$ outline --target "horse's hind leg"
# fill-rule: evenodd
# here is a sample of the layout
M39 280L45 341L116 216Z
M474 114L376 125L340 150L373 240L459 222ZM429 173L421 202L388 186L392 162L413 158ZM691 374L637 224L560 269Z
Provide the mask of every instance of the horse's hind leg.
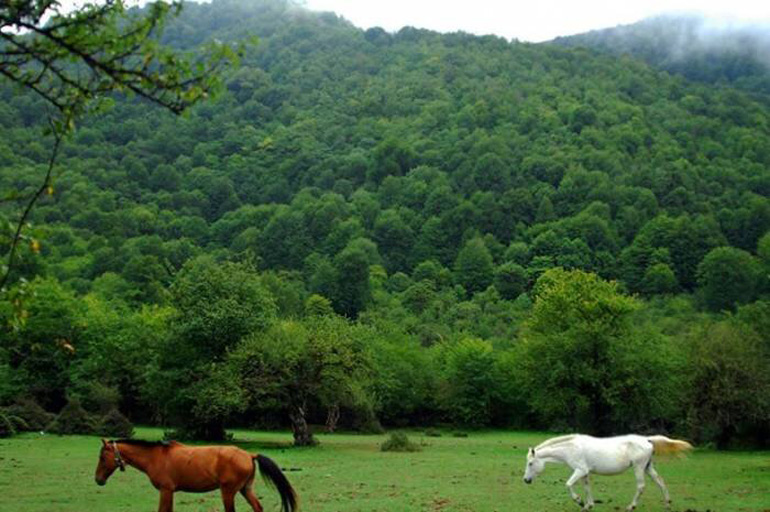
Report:
M249 503L253 510L253 512L263 512L263 509L259 501L253 491L250 484L242 488L240 492Z
M626 510L631 511L635 509L637 505L640 496L644 490L645 486L645 471L644 466L637 464L636 463L633 467L637 485L636 492L633 499L631 503Z
M652 479L660 488L663 494L665 507L669 509L671 502L669 493L664 481L657 472L654 468L651 459L646 468L646 471Z

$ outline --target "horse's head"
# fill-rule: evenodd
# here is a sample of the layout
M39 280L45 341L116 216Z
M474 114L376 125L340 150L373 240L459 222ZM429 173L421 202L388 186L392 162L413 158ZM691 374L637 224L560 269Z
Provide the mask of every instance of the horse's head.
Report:
M530 448L527 455L525 473L523 479L525 483L530 484L543 470L545 465L545 461L536 455L535 449Z
M100 452L99 459L95 474L95 480L98 485L105 485L108 479L116 469L120 468L121 471L125 471L125 466L117 446L115 442L110 442L106 439L102 439L103 444Z

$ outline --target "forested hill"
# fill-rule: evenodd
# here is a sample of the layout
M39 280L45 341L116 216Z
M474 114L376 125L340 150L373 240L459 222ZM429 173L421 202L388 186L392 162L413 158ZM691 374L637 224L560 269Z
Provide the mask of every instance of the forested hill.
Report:
M182 419L190 409L208 422L206 407L235 388L220 383L231 375L206 364L225 360L245 335L280 318L300 319L333 310L377 330L385 348L374 350L378 374L366 403L383 421L418 422L430 416L481 425L517 422L531 426L593 425L604 429L648 425L638 412L667 407L698 385L648 379L649 374L680 378L668 351L649 348L664 340L680 341L714 314L757 301L755 309L737 311L760 335L743 330L719 331L715 338L765 343L770 235L770 109L748 92L685 80L637 60L555 45L533 45L460 33L442 34L407 27L394 34L378 29L362 30L332 14L310 13L282 0L217 0L209 4L189 4L166 29L166 42L188 50L212 38L228 41L259 38L228 77L222 95L178 118L137 99L116 99L114 108L88 116L64 146L54 187L33 212L35 243L27 244L15 277L37 278L28 297L29 323L5 334L13 346L0 367L50 409L61 407L66 393L89 397L89 371L122 364L107 381L129 414L163 416L176 405ZM51 141L41 136L47 106L35 97L3 85L0 91L0 188L24 195L37 186L49 156ZM630 357L585 375L582 356L600 349L535 350L531 359L508 354L524 331L547 337L556 326L583 328L588 330L557 336L558 340L632 340L607 358ZM550 273L542 287L578 276L578 282L557 289L569 295L549 319L532 319L536 279L553 267L590 273ZM541 402L523 403L549 388L537 377L513 382L508 373L519 361L527 371L548 370L553 361L537 363L537 356L568 358L580 371L541 375L542 379L564 379ZM188 381L162 380L179 353L186 355ZM68 339L78 350L74 359L40 349L52 340ZM685 405L653 413L671 423L685 418ZM291 327L275 340L295 340L317 330ZM624 292L643 298L645 319L627 320L640 306ZM646 326L643 334L625 336L624 326ZM741 352L749 362L765 365L752 349ZM198 375L210 375L213 392L199 384ZM259 287L250 281L249 264L259 271ZM5 202L2 212L15 220L14 203ZM706 355L687 368L710 368ZM451 380L461 366L468 385ZM744 379L750 397L761 384ZM630 405L630 416L607 414ZM752 400L735 399L740 413ZM247 407L235 396L227 407ZM574 384L582 377L603 383ZM592 273L619 285L601 284Z
M662 15L629 25L593 31L579 35L556 38L552 43L564 46L593 48L616 56L627 55L642 59L651 65L684 76L688 79L713 84L728 84L750 92L770 94L770 23L740 23L728 21L721 22L698 15Z
M181 120L137 102L124 102L81 128L67 150L55 196L35 213L51 231L42 260L53 274L84 292L103 272L116 272L140 287L141 300L160 300L154 287L196 251L254 252L264 269L302 270L313 283L311 267L341 255L352 240L370 264L382 263L389 274L412 272L419 263L433 260L451 269L466 242L482 236L495 264L517 263L532 272L554 265L582 268L620 279L636 292L651 262L666 264L676 275L670 289L690 291L695 287L695 268L709 249L726 244L752 252L770 222L768 110L737 91L696 86L629 60L600 57L586 51L506 42L500 38L438 33L406 28L393 35L377 29L362 31L332 15L308 13L280 2L219 2L189 5L167 32L169 41L185 47L209 38L234 39L257 35L261 40L227 81L227 94ZM25 170L48 157L37 125L44 116L44 105L9 88L4 91L1 150L5 189L33 179ZM474 292L490 282L463 283Z

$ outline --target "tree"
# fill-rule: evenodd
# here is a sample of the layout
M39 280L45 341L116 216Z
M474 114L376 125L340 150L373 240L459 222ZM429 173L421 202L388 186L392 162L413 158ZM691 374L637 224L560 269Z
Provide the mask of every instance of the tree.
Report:
M223 365L229 350L234 349L243 337L268 328L274 321L276 314L275 302L261 282L258 274L246 264L225 262L219 263L209 257L200 257L188 263L176 277L171 287L172 303L177 311L170 321L173 328L170 338L160 349L158 369L151 376L148 388L157 407L171 420L182 426L183 435L208 439L224 439L224 424L229 415L239 410L243 401L232 387L235 374Z
M28 300L26 313L28 318L21 328L16 330L9 329L7 323L2 333L9 363L28 393L44 406L55 409L62 407L66 401L66 394L70 381L69 369L81 349L80 340L83 331L82 318L82 303L56 280L37 278L29 286L31 296Z
M478 427L488 425L490 420L492 401L498 386L495 380L495 356L489 343L479 339L463 339L455 345L447 348L444 376L447 383L447 394L444 398L446 406L453 420L461 424Z
M484 242L481 238L473 238L467 242L458 255L454 265L455 281L463 286L469 293L473 293L484 290L492 283L494 276L494 269L492 257Z
M332 299L337 312L354 319L364 309L371 295L369 279L369 259L364 251L351 244L334 258L334 264L336 279L335 293Z
M650 266L646 271L640 284L640 291L648 295L665 294L675 293L678 289L678 283L675 275L670 266L665 263L658 263Z
M698 268L698 278L699 290L707 307L713 311L732 310L739 304L744 304L750 302L754 299L761 274L761 269L755 258L745 251L729 247L721 247L712 250L704 257Z
M50 0L19 0L4 4L0 9L0 33L5 44L0 52L0 76L34 91L70 119L84 112L91 101L105 98L113 92L126 92L140 96L178 113L207 95L219 85L217 71L236 56L229 46L216 43L210 45L198 62L191 61L158 43L158 36L169 14L178 14L182 3L156 2L148 5L144 13L128 11L123 0L107 0L101 3L89 3L69 12L65 11L59 2Z
M757 333L733 321L707 322L693 333L690 356L691 360L688 390L690 408L689 419L694 439L701 441L715 441L719 448L725 448L737 437L766 436L767 426L770 422L770 355Z
M272 408L287 412L292 426L295 444L300 447L317 443L308 426L308 416L311 406L336 407L343 405L353 405L363 389L369 367L368 357L363 340L356 328L340 317L334 316L311 317L304 322L288 321L280 322L263 333L258 333L244 339L228 357L229 363L240 375L241 387L247 395L253 407Z
M675 373L676 358L672 357L663 339L648 331L634 330L631 314L641 306L635 299L623 295L619 292L617 283L604 281L595 275L581 271L550 269L539 278L534 289L535 302L531 317L525 322L519 354L518 371L522 391L526 394L532 411L550 427L569 428L606 435L632 426L637 427L667 416L672 410L671 386L666 383Z
M529 280L525 268L516 263L509 262L502 265L496 270L494 280L494 285L500 293L502 297L508 300L513 300L526 291Z

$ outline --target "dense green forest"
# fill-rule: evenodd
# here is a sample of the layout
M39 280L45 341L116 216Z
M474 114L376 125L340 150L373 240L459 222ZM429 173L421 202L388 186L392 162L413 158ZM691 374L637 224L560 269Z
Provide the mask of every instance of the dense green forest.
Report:
M638 60L583 49L405 28L396 33L358 28L331 13L311 13L282 0L216 0L210 4L190 4L165 28L164 43L187 50L207 41L256 41L226 78L222 95L178 117L135 99L115 98L113 107L87 116L63 147L54 185L32 213L33 222L0 313L4 317L0 353L0 404L25 399L56 413L69 401L101 415L116 407L134 421L179 427L177 434L221 438L225 425L293 426L298 442L309 442L306 423L362 429L408 425L518 426L606 433L630 431L674 432L721 446L767 440L770 412L770 106L762 92L690 80ZM39 98L0 82L0 185L5 226L19 217L14 196L23 197L38 186L47 166L51 141L43 135L48 106Z

